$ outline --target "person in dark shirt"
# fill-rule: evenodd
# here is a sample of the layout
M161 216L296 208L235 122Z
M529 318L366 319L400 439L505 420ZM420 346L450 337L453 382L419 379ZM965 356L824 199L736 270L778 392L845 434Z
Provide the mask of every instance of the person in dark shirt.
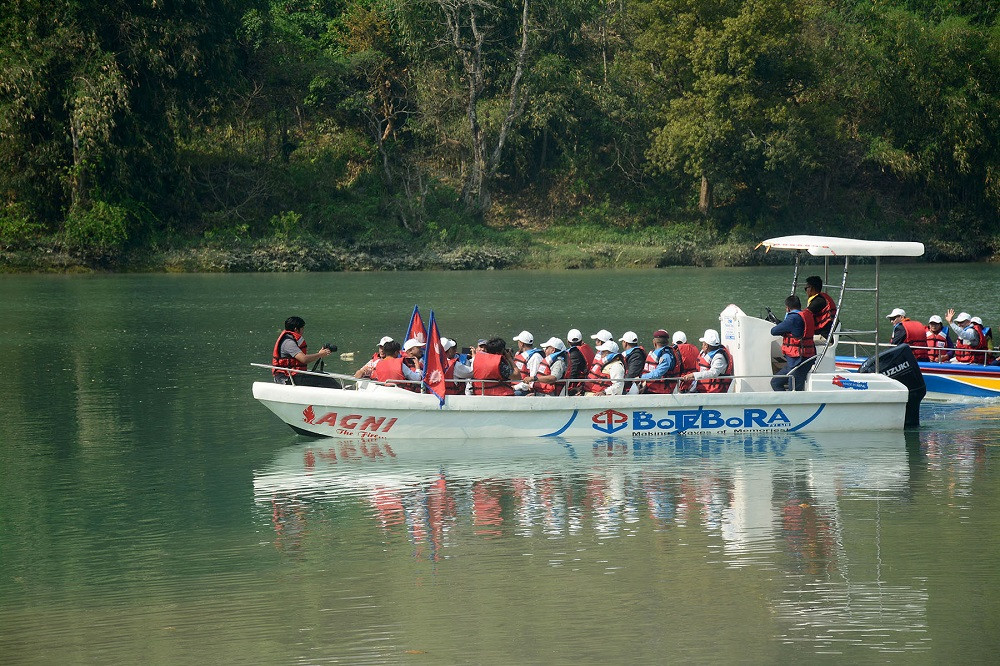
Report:
M807 298L807 307L813 314L815 325L815 334L828 338L837 312L836 302L829 294L823 291L823 280L818 276L811 276L806 278L805 291Z
M815 356L816 352L812 329L812 311L802 311L800 299L793 294L785 299L786 317L771 329L771 335L782 336L782 350L786 360L786 365L771 381L772 389L776 391L787 391L788 381L784 376L792 374L794 369L808 359ZM805 382L805 374L794 372L795 390L803 390Z

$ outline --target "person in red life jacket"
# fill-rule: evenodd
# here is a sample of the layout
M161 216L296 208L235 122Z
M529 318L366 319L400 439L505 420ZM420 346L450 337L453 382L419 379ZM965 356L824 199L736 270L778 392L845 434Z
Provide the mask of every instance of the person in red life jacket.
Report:
M612 333L605 329L601 329L596 333L590 336L595 342L595 347L606 342L613 342L614 338Z
M926 328L923 324L906 316L906 311L900 308L894 308L886 317L893 325L892 335L890 341L892 345L906 344L910 346L915 358L919 361L926 361L930 359L930 351L927 347Z
M442 337L440 341L445 354L445 366L444 373L446 381L446 394L453 395L466 394L467 382L459 381L454 380L459 380L470 379L472 376L472 370L471 366L465 365L459 360L457 352L457 342L448 338Z
M932 315L928 320L925 336L926 338L926 345L931 348L930 353L930 360L934 362L948 362L953 354L953 345L948 331L943 329L943 321L941 317L937 315Z
M702 344L702 349L699 355L699 371L689 372L682 376L683 381L696 381L696 393L724 393L728 391L732 380L733 364L731 355L726 347L722 345L719 333L713 329L707 329L704 334L699 340Z
M357 371L355 372L354 376L359 379L366 378L370 378L372 372L377 364L384 356L383 348L386 343L394 340L389 336L384 336L379 342L376 351L368 362Z
M771 381L772 389L776 391L787 390L789 381L786 376L791 374L794 378L796 390L803 390L805 381L805 374L791 372L800 364L817 354L814 339L814 322L811 310L801 310L801 303L799 297L791 294L785 299L786 317L771 329L770 334L776 336L782 336L782 351L786 360L785 367L778 371Z
M823 282L821 277L817 276L806 277L805 290L807 298L807 307L813 315L816 334L828 339L837 311L836 302L829 294L823 291Z
M371 375L373 380L416 392L420 392L420 386L421 374L413 370L404 363L405 359L399 356L401 348L399 343L395 341L389 341L383 347L384 356L377 364Z
M514 391L511 385L511 380L517 380L522 377L515 367L514 360L503 339L496 337L489 340L481 341L482 345L477 346L472 361L472 395L513 396Z
M981 328L982 332L983 341L987 350L994 350L993 343L992 329L984 324L982 319L977 316L973 316L970 320L973 325L977 325Z
M541 346L545 355L535 374L527 378L535 395L542 396L557 396L563 394L565 387L565 383L561 381L564 377L567 369L567 355L566 348L561 339L553 337Z
M677 383L676 381L666 381L668 377L677 376L681 360L676 346L671 345L669 333L662 328L653 333L654 348L648 353L645 360L644 371L639 378L645 380L642 392L659 394L666 393L672 393Z
M948 309L946 316L946 320L949 324L951 330L956 333L955 352L954 357L951 362L956 363L964 363L985 364L987 346L981 325L972 323L970 314L962 311L956 318L954 309Z
M622 344L622 355L625 366L625 374L626 378L639 378L644 369L646 357L646 352L644 348L639 345L639 340L637 334L633 331L626 331L619 340ZM637 382L626 382L623 393L630 394L637 394L639 391Z
M583 342L581 330L577 329L570 329L567 334L567 342L570 346L567 351L568 361L566 379L581 380L587 377L588 371L595 358L595 352L588 343ZM582 395L584 391L583 382L568 382L567 391L568 395Z
M331 349L324 347L314 354L307 353L307 344L301 333L305 326L305 321L301 317L293 316L285 320L284 328L279 334L273 348L271 365L280 368L272 370L274 382L280 384L287 384L294 383L295 370L307 370L310 363L328 356L332 353Z
M686 335L683 331L678 331L674 333L672 340L679 353L681 361L681 366L677 371L677 375L681 376L689 372L693 372L697 370L699 366L699 359L701 350L688 342ZM678 387L678 392L685 392L689 391L695 387L694 382L679 382Z
M623 391L625 372L625 368L620 354L618 345L610 340L597 346L597 352L588 375L588 381L585 385L585 394L590 396L599 395L620 395Z
M512 339L517 343L518 350L513 357L515 368L523 378L534 375L537 371L542 361L544 354L541 348L533 347L533 335L525 329ZM527 381L523 380L514 386L515 395L522 396L532 393L532 389Z

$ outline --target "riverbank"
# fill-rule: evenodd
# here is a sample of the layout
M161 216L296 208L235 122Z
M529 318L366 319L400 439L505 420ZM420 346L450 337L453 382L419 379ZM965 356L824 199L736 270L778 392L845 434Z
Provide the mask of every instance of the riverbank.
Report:
M610 229L598 226L578 225L528 229L511 227L493 230L484 238L470 237L470 233L451 233L447 230L436 230L436 238L429 240L426 235L411 242L389 239L345 246L326 239L312 237L252 239L235 237L214 237L199 243L188 242L179 247L163 243L131 248L115 254L77 249L55 238L37 240L14 247L0 247L0 273L162 272L173 273L442 270L658 268L673 266L750 266L788 262L787 256L766 255L755 248L759 241L738 233L719 234L711 229L689 225L636 229ZM938 239L924 239L927 261L1000 261L1000 242L987 242L973 247ZM832 235L852 235L839 231L815 231ZM769 237L795 231L767 233Z

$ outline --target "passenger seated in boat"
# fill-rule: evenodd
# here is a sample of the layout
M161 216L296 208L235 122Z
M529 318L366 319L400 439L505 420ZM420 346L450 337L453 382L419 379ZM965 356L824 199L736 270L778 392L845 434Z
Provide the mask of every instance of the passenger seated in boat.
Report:
M971 316L965 311L956 316L954 309L949 309L946 314L946 319L952 331L956 332L955 353L951 362L956 363L979 364L986 364L986 344L982 326L971 321Z
M473 395L488 395L513 396L514 392L510 381L520 379L520 373L516 370L513 359L502 338L495 337L487 341L481 341L483 344L477 348L472 363L472 377L474 381L471 385L471 391Z
M811 276L806 278L805 291L807 298L807 308L813 313L815 328L815 334L828 339L837 311L836 302L829 294L823 291L823 282L821 276Z
M943 319L938 315L932 315L928 320L926 328L926 343L930 350L930 360L934 362L948 362L953 354L953 346L949 332L943 329Z
M927 347L926 328L921 322L908 318L905 311L900 308L894 308L886 317L894 325L890 341L892 345L906 344L910 346L915 358L919 361L928 361L930 357L930 351Z
M672 393L676 385L676 381L668 381L667 377L672 377L677 375L682 362L676 346L670 344L670 337L668 332L662 328L653 333L654 348L646 355L644 371L639 379L645 380L641 389L641 393L653 393L657 394Z
M399 356L401 348L399 343L395 341L389 341L383 347L384 357L377 364L371 375L373 380L416 392L420 392L421 386L417 383L400 383L404 380L409 380L413 382L419 382L422 378L421 373L414 371L404 363L404 359Z
M620 395L623 391L625 371L618 345L610 340L597 346L596 354L588 374L588 382L584 383L585 394L589 396L602 395Z
M390 336L385 336L379 340L376 351L371 359L354 374L355 378L361 379L364 378L370 378L372 372L377 364L384 356L383 346L388 342L394 341Z
M638 378L643 373L647 354L645 349L640 345L637 334L633 331L627 331L619 340L622 344L622 354L626 378ZM637 394L639 390L638 382L626 382L622 393Z
M814 322L812 312L807 309L802 311L800 299L793 294L785 299L786 314L782 322L771 328L770 334L782 337L782 352L785 358L785 367L779 370L771 381L771 388L776 391L788 390L789 377L787 375L792 374L795 382L795 391L804 389L805 377L803 373L792 373L795 367L816 355L816 348L814 338Z
M513 357L515 367L522 377L528 377L536 373L544 355L542 349L533 346L533 335L526 329L512 339L518 344L518 351ZM522 396L531 393L530 385L523 381L513 386L515 395Z
M577 329L570 329L567 334L567 342L570 346L567 351L568 361L567 379L582 380L586 377L595 357L595 351L589 344L583 341L581 331ZM567 390L568 395L583 395L584 390L582 381L568 383Z
M992 329L984 324L982 319L977 316L973 316L970 320L972 324L978 324L982 329L982 333L984 341L988 350L994 350L993 342Z
M699 340L702 344L702 349L699 355L699 370L694 372L688 372L680 378L685 381L694 381L693 392L704 393L727 393L732 382L733 364L732 357L728 350L722 343L718 331L708 328Z
M403 355L404 364L412 370L422 375L423 365L423 358L426 344L414 338L410 338L403 346L404 356Z
M687 373L696 371L699 366L700 349L689 342L684 331L676 331L672 339L678 350L682 361L682 365L677 374L681 376ZM690 382L679 382L678 389L679 392L688 392L694 385Z
M541 396L553 396L564 395L566 386L562 380L565 375L567 368L567 350L561 339L553 337L541 346L545 355L534 375L528 378L534 395Z
M273 348L271 365L282 369L272 369L273 381L279 384L299 383L294 380L295 370L307 370L310 363L330 355L333 351L325 346L315 353L307 353L307 345L302 335L305 324L303 319L293 315L285 321L283 330L279 334Z
M455 395L465 394L467 383L463 381L453 381L469 379L472 377L472 368L460 361L457 351L457 342L443 336L440 340L445 356L445 367L444 372L446 383L446 394Z

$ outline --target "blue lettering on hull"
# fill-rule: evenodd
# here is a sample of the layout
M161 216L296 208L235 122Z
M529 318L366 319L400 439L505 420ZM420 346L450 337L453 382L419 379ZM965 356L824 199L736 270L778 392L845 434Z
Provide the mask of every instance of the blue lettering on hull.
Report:
M715 432L732 430L734 434L756 431L798 431L818 417L826 405L821 405L810 417L794 425L780 407L770 410L758 408L746 408L741 411L731 410L725 414L720 410L703 408L689 409L673 409L662 412L633 411L629 414L615 410L605 410L592 417L592 428L605 434L617 433L631 425L632 435L659 434L676 434L690 431Z

